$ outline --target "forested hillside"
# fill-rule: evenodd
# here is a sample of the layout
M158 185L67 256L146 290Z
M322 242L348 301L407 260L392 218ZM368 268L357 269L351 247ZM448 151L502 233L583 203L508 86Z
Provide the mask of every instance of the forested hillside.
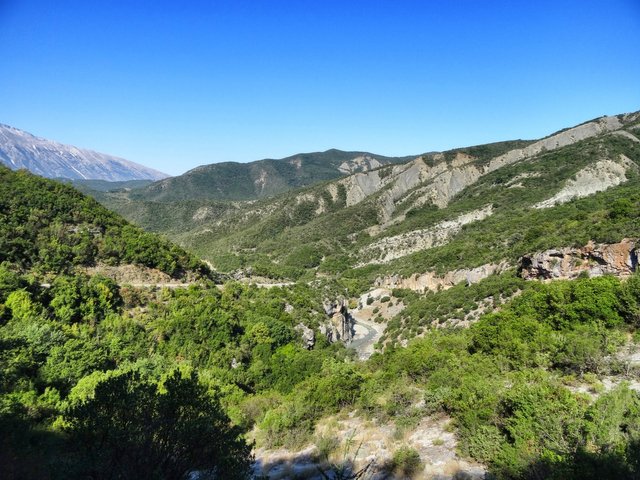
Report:
M640 159L639 114L630 114L617 117L605 117L556 133L536 142L505 142L427 155L404 164L387 166L257 202L181 202L162 204L152 202L110 201L106 202L145 227L162 232L207 260L224 272L250 267L263 276L293 279L332 276L351 279L365 289L379 276L394 274L408 275L436 270L439 274L457 268L474 268L490 262L508 261L513 266L522 255L544 249L597 242L613 242L640 235L636 210Z
M637 442L640 437L640 398L623 380L638 373L619 354L640 324L640 284L637 276L625 282L610 277L549 284L528 284L523 293L495 314L482 317L471 329L434 330L403 348L390 348L365 363L356 363L340 344L330 345L320 337L312 350L304 349L294 328L298 321L318 326L317 296L308 286L272 290L229 284L222 290L203 288L155 292L119 287L106 279L62 276L47 290L3 266L0 271L2 311L0 371L0 421L4 478L103 478L110 472L120 478L182 478L190 469L219 467L225 478L243 478L249 466L249 451L240 433L256 425L259 445L293 448L313 442L330 456L340 442L331 433L314 437L314 425L324 417L346 411L395 428L400 440L426 418L449 418L449 429L457 432L459 453L483 462L499 478L634 478L638 471ZM416 471L415 451L399 448L386 471Z
M0 165L0 262L10 262L25 270L31 270L43 275L72 272L75 267L92 266L101 263L112 265L134 264L159 270L172 277L180 278L188 274L208 275L208 268L195 257L173 244L130 224L116 214L107 210L94 200L69 186L22 171L14 172Z
M640 278L637 271L640 242L640 150L638 114L594 120L535 142L509 142L456 150L368 171L268 200L247 203L165 202L160 210L147 203L143 214L225 270L240 269L239 279L222 285L196 257L152 233L143 232L73 188L21 172L0 169L0 470L3 478L186 478L197 469L206 478L316 478L321 475L349 477L357 469L390 478L428 478L435 476L511 479L635 479L640 475ZM137 265L190 281L168 287L136 286L102 276L93 266ZM205 207L210 217L194 220L188 209ZM271 280L263 289L250 280Z
M294 189L333 179L359 171L366 171L384 165L403 162L415 157L388 157L365 152L348 152L333 149L323 152L303 153L280 159L265 159L246 163L224 162L200 166L176 177L169 178L133 191L126 196L137 201L169 202L199 200L252 200L268 197Z
M239 406L247 397L274 387L287 391L333 362L337 365L348 355L343 346L318 339L313 350L304 349L294 327L301 322L316 327L323 319L314 308L322 302L309 287L300 286L287 290L264 290L231 283L222 290L209 281L207 268L181 249L131 225L72 188L22 171L14 172L0 169L0 255L0 469L3 478L183 478L192 470L216 471L225 478L246 478L250 464L250 449L242 435L248 424ZM137 288L119 284L101 275L87 276L75 268L100 262L115 264L130 262L161 269L172 275L196 274L201 283L182 289ZM51 283L40 283L45 276Z

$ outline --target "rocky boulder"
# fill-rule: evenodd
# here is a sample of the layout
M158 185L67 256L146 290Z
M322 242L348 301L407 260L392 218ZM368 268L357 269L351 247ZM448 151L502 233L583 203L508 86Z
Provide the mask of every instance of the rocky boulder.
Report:
M308 327L302 323L299 323L294 329L301 334L303 345L307 350L311 350L315 345L315 334L314 330Z

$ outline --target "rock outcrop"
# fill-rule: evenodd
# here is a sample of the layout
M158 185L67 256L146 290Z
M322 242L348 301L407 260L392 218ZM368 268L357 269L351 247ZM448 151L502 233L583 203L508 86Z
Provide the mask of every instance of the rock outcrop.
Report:
M375 280L375 286L390 289L407 289L422 293L429 291L435 292L441 290L446 289L463 282L469 285L476 283L484 279L493 274L499 274L510 268L509 264L503 261L497 264L487 264L471 269L461 269L448 272L444 276L439 276L433 272L428 272L421 274L415 274L407 278L398 275L394 275L379 277Z
M522 257L520 263L519 272L523 278L530 280L536 279L540 280L573 279L581 275L587 275L593 277L609 274L624 277L631 275L637 270L640 251L637 240L625 239L619 243L609 244L597 244L590 242L583 248L566 248L549 250Z
M302 323L300 323L293 328L301 334L302 341L303 345L307 350L311 350L315 345L315 334L314 330L308 327Z
M328 318L326 324L320 326L320 332L324 334L330 342L342 341L348 344L352 341L354 334L354 320L348 308L347 301L341 297L334 301L326 300L323 303L324 311Z
M346 191L346 205L352 206L379 192L385 190L379 198L380 222L383 226L392 219L398 203L409 199L404 197L410 193L411 201L410 208L416 208L429 202L443 209L455 195L476 182L483 176L505 166L603 134L617 131L624 126L616 116L606 116L557 133L522 148L512 150L494 158L484 165L478 165L474 162L475 158L463 153L459 152L452 161L445 161L443 154L436 154L432 158L436 163L427 162L427 157L419 157L408 163L394 166L384 175L378 170L357 173L339 181Z
M354 158L348 161L343 162L337 169L342 173L347 174L351 174L362 171L369 171L380 167L383 165L380 161L368 155L363 155Z
M464 225L487 218L493 213L492 205L488 205L480 209L463 214L452 220L443 221L429 228L417 230L390 237L383 238L367 246L360 252L362 260L357 266L363 266L369 264L380 264L387 263L395 259L418 252L418 251L432 248L443 245L449 242L450 238L456 235Z

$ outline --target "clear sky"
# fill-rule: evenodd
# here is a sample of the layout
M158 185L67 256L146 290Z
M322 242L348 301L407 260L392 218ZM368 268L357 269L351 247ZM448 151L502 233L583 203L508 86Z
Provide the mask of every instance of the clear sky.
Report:
M117 155L176 175L198 165L223 161L245 161L334 148L403 155L517 138L535 138L595 117L640 109L640 0L519 1L443 0L315 0L107 1L0 0L0 122L58 141Z

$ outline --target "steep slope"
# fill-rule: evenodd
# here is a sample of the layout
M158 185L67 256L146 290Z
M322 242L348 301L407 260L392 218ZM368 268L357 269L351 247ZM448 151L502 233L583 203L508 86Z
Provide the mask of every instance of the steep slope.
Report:
M112 271L116 267L135 266L139 269L155 270L170 278L195 278L209 275L208 268L194 257L171 243L130 224L119 216L107 210L93 199L64 184L39 177L23 170L15 172L0 165L0 262L7 262L43 275L91 269L99 272L101 266L110 267Z
M163 230L224 270L249 266L264 274L290 278L315 272L353 276L372 282L378 275L423 273L435 269L441 272L456 268L472 268L503 260L515 261L519 256L539 250L589 241L621 241L606 233L606 224L621 235L632 236L637 234L633 221L619 226L622 219L607 218L608 205L623 197L636 195L640 149L638 138L638 113L602 118L559 132L536 142L510 142L422 156L405 164L389 165L270 199L219 205L203 202L190 205L180 204L180 229L166 224ZM592 209L591 216L604 215L606 221L598 223L581 222L572 230L565 227L576 215L577 206ZM546 228L545 234L533 233Z
M70 187L21 172L0 169L0 460L11 467L8 478L49 478L41 470L76 478L112 474L100 461L113 458L125 477L165 475L159 468L187 458L187 467L218 468L188 455L202 451L206 461L219 460L218 440L232 445L223 478L235 478L248 469L248 450L237 434L244 430L256 443L254 473L282 479L360 467L379 477L532 478L634 478L640 433L639 369L640 277L637 273L640 231L640 114L588 122L589 136L574 128L550 137L548 146L537 151L531 142L504 143L424 156L418 161L382 167L273 198L249 202L146 202L143 218L165 215L166 228L220 265L239 265L249 272L302 278L304 282L271 289L231 282L221 288L205 283L189 288L157 291L123 287L99 277L88 278L72 269L100 262L182 262L168 244L131 226ZM352 316L386 328L370 360L362 363L340 344L329 344L325 322ZM50 286L15 271L15 264L30 272L56 272ZM159 461L150 452L176 445L182 450ZM217 445L214 454L201 450L202 445ZM202 420L210 427L202 437Z
M37 137L27 132L5 125L0 124L0 162L12 169L27 169L33 173L50 178L83 179L97 179L111 181L120 181L146 179L157 180L167 177L166 174L121 158L67 145Z
M160 181L131 193L130 197L136 200L170 202L186 200L250 200L272 196L293 189L340 177L352 173L374 169L387 164L404 162L414 157L388 157L362 152L346 152L334 149L323 152L300 154L281 159L267 159L246 163L226 162L201 166L189 171L182 175Z

